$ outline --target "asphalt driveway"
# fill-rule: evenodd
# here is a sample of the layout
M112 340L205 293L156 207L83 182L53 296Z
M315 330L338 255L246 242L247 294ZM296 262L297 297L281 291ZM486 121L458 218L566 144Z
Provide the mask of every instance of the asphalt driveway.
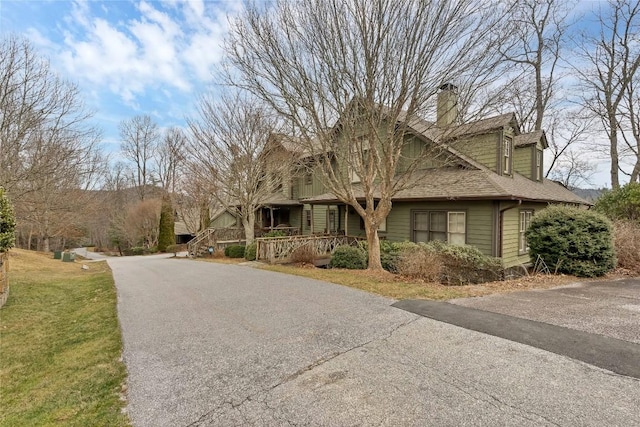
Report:
M395 301L337 285L245 267L152 257L134 257L109 260L118 290L118 310L125 344L124 359L129 372L128 411L135 426L321 425L325 426L372 425L640 425L640 382L579 361L516 342L429 319L391 306Z

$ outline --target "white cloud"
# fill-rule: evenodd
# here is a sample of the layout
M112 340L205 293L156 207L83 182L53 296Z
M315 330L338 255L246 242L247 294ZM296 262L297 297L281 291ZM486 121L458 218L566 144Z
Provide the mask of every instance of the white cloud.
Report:
M68 26L65 32L64 45L59 54L66 71L74 78L107 88L131 105L137 96L143 95L147 92L170 89L188 94L193 88L209 81L213 66L222 59L222 41L227 31L227 15L215 7L207 8L202 1L178 2L168 9L166 3L151 3L143 0L137 4L138 16L122 20L122 14L116 19L108 20L109 16L101 17L93 15L89 4L85 1L78 1L73 4L70 16L66 20ZM232 3L226 5L237 11L239 6ZM112 3L107 10L112 11L117 7ZM105 8L98 8L104 13Z

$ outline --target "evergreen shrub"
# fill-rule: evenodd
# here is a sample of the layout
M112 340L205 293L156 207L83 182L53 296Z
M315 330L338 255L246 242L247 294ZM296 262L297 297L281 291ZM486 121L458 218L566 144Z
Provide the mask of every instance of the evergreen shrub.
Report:
M367 266L367 254L365 250L360 247L356 247L345 245L337 247L332 255L329 266L333 268L358 269L365 269Z
M225 248L225 256L229 257L230 258L244 258L245 256L245 246L243 245L230 245Z
M12 205L6 196L3 188L0 186L0 252L6 252L14 246L15 242L15 217Z
M249 261L253 261L256 260L257 245L258 244L254 242L246 246L244 255L245 259Z
M574 275L580 277L596 277L601 276L615 267L616 262L612 239L612 226L610 221L601 214L594 211L558 206L552 206L542 211L533 217L530 228L525 232L532 262L536 262L539 256L544 261L551 271Z

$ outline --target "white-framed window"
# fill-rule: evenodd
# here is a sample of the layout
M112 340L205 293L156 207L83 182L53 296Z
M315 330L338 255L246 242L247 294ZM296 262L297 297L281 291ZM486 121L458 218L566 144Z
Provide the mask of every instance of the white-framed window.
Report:
M505 137L503 143L503 173L509 175L511 174L511 160L512 146L512 142L511 138Z
M535 165L535 174L536 180L541 181L542 181L542 166L543 154L541 150L536 150Z
M413 240L416 242L424 242L437 240L447 242L453 244L464 245L466 242L466 212L460 211L415 211L413 214Z
M305 210L305 223L307 228L310 228L311 226L311 210Z
M337 215L337 211L330 208L327 212L327 226L328 232L335 232L337 229L337 220L336 222Z
M519 229L519 253L524 254L529 252L529 248L528 244L526 240L525 233L530 225L533 214L533 210L520 210Z

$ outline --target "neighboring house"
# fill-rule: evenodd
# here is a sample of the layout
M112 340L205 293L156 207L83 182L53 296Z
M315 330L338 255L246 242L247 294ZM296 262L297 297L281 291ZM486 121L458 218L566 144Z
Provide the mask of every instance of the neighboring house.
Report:
M565 204L584 207L591 204L557 183L544 178L544 150L548 147L544 131L522 134L514 114L506 114L456 126L456 87L444 85L438 95L438 116L435 123L416 118L409 121L406 150L413 152L425 144L437 144L448 152L446 163L436 160L426 161L424 167L415 172L418 184L397 194L392 200L393 206L385 222L379 228L379 237L392 241L426 242L432 240L443 240L451 243L474 245L486 255L502 258L506 268L529 262L528 247L524 235L533 215L550 204ZM364 236L364 226L358 214L324 189L319 178L312 173L303 171L292 174L290 186L284 185L271 201L265 201L266 208L259 213L263 219L262 225L276 226L282 224L299 227L301 234L330 233ZM354 180L353 186L357 196L359 184Z

